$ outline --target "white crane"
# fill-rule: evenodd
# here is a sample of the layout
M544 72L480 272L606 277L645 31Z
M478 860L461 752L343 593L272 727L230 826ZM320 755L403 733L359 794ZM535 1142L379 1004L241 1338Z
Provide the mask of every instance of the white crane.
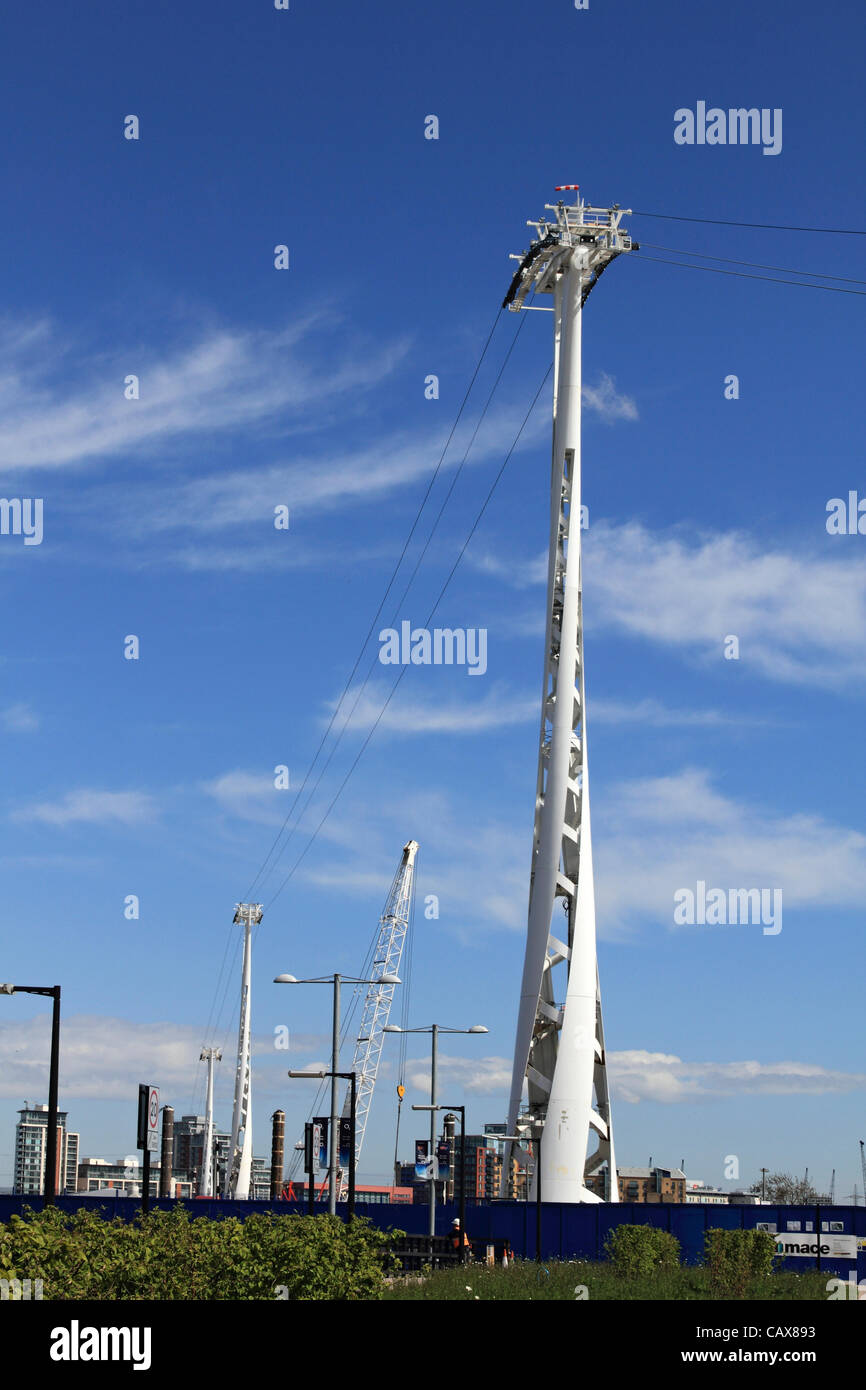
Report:
M356 1166L361 1152L383 1044L383 1031L388 1021L396 985L382 982L383 977L397 976L406 935L409 928L414 886L414 861L420 845L412 839L404 847L401 862L394 879L381 917L358 1036L356 1041L351 1070L356 1074L355 1156ZM341 1201L347 1196L348 1173L340 1170L338 1196ZM347 1090L342 1112L344 1119L351 1115L351 1085Z

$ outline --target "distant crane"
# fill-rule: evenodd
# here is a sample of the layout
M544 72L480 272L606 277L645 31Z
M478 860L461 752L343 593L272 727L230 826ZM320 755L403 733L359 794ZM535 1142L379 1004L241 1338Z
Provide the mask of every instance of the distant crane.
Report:
M861 1169L863 1177L864 1193L866 1193L866 1153L864 1153L864 1141L860 1140L860 1145Z
M397 976L406 935L409 928L414 888L414 861L419 848L418 842L411 840L404 846L401 862L394 879L380 920L379 931L358 1035L351 1068L356 1075L355 1156L356 1165L362 1149L383 1043L383 1030L388 1021L395 988L395 984L382 984L382 976ZM345 1201L348 1185L348 1172L340 1170L337 1199ZM345 1119L351 1115L351 1086L348 1086L342 1113Z

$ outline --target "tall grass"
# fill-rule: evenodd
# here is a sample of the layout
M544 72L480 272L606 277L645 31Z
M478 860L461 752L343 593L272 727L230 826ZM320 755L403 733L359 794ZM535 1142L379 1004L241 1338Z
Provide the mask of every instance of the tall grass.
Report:
M395 1279L390 1283L384 1299L430 1299L440 1301L647 1301L714 1301L709 1272L705 1266L684 1266L625 1281L607 1264L573 1261L553 1261L539 1265L531 1261L514 1260L508 1269L476 1265L434 1272L423 1279ZM826 1301L828 1274L810 1270L802 1274L784 1272L750 1280L744 1295L747 1300L780 1301Z

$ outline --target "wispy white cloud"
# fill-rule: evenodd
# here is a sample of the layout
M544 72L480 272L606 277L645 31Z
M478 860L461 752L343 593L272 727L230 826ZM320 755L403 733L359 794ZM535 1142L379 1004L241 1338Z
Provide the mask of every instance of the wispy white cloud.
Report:
M307 427L310 407L376 384L389 375L408 350L405 340L371 348L367 343L330 360L326 373L317 369L313 344L322 319L310 316L281 331L212 328L202 331L197 340L159 353L141 346L82 362L76 350L76 380L59 379L57 368L67 366L74 344L51 322L7 324L0 334L0 401L5 413L0 462L6 469L57 468L163 446L168 441L278 422L282 432ZM125 379L132 374L139 378L139 400L125 398Z
M634 701L599 698L587 701L587 719L590 726L596 723L620 724L639 724L647 727L668 728L742 726L756 721L740 715L735 716L713 709L679 709L667 707L660 702L650 698Z
M593 386L584 382L582 388L582 400L584 408L596 414L606 423L613 423L619 420L628 420L633 421L638 419L637 405L632 397L617 391L614 380L609 374L602 372L597 385Z
M26 703L17 703L0 710L0 724L6 732L32 732L39 728L40 720L37 714Z
M212 780L202 784L202 789L219 804L224 811L242 819L263 823L278 823L283 820L289 808L290 787L276 789L274 772L252 772L239 769L227 772Z
M281 504L290 507L290 528L299 526L312 513L348 509L360 503L375 502L433 473L449 436L445 428L411 433L399 431L353 446L343 443L335 454L309 450L280 461L187 480L161 489L160 497L147 506L142 514L136 502L142 525L152 530L188 529L195 534L223 530L254 522L273 521L274 507ZM514 440L520 411L508 407L484 425L476 439L466 466L475 466L502 454ZM461 426L455 433L442 468L446 475L460 462L470 441L471 428ZM532 447L534 434L528 429L522 437L520 448Z
M101 824L120 823L130 825L152 820L156 814L156 806L150 794L137 791L114 792L92 789L81 789L67 793L61 798L52 802L35 803L20 808L11 815L13 819L24 821L37 821L62 827L79 822Z
M705 530L653 532L638 521L620 525L599 520L584 535L586 612L595 630L611 628L679 652L687 659L723 663L725 637L739 638L739 663L774 681L841 689L862 681L866 671L866 556L840 547L835 553L817 545L788 550L740 532L713 533ZM470 561L514 590L543 585L547 578L547 555L508 561L488 552ZM528 615L512 621L513 635L533 635L543 627Z
M724 1062L685 1061L676 1055L640 1050L607 1052L614 1101L634 1104L645 1102L675 1104L710 1098L739 1097L746 1095L790 1095L840 1093L866 1089L866 1073L848 1073L798 1061L762 1062L751 1060ZM511 1079L511 1059L504 1057L440 1056L437 1063L438 1086L451 1085L470 1095L507 1096ZM407 1062L406 1075L409 1084L419 1093L430 1095L430 1063L422 1058Z
M526 722L539 717L537 697L512 695L503 686L495 685L475 699L438 699L432 694L424 697L405 689L405 681L381 717L379 729L406 735L429 734L477 734ZM370 681L354 708L355 695L351 694L343 704L337 723L337 730L341 729L348 715L347 732L363 733L370 729L381 711L390 689L385 683ZM321 722L327 723L334 707L332 702L327 718Z
M142 566L158 562L160 566L173 565L191 572L230 572L252 574L267 570L275 572L299 570L315 570L331 573L337 568L351 570L385 560L393 564L395 556L393 546L385 544L361 546L312 544L293 535L286 543L285 533L270 529L271 513L265 515L265 536L258 534L257 543L217 544L211 539L172 544L171 540L164 540L157 551L150 547L134 561Z
M786 551L739 533L676 536L655 534L637 522L619 527L600 522L591 528L587 542L586 602L596 626L607 625L708 661L723 662L723 639L730 634L739 637L739 661L772 680L837 688L861 680L866 672L866 559L851 552Z
M437 1081L439 1088L449 1085L461 1088L467 1094L489 1096L507 1093L511 1079L511 1060L503 1057L487 1057L469 1056L464 1058L444 1055L440 1052L437 1056ZM430 1060L419 1059L407 1061L406 1077L410 1086L429 1097L430 1091ZM478 1046L482 1039L466 1037L467 1050Z
M685 933L725 930L734 933L761 928L674 927L674 895L681 887L694 889L698 880L723 889L761 887L782 889L784 912L801 908L858 908L866 895L866 835L809 813L775 814L752 801L732 799L715 788L707 770L690 768L666 777L640 779L606 790L594 808L593 823L601 828L594 839L600 935L628 933L649 920Z
M842 1093L866 1088L866 1074L841 1072L802 1062L788 1061L769 1063L754 1061L710 1062L687 1062L675 1055L638 1050L607 1053L615 1100L633 1103L644 1101L680 1103L702 1098L750 1095L778 1095Z
M714 1061L710 1062L686 1061L675 1055L639 1049L607 1053L614 1101L634 1104L645 1101L673 1104L716 1097L751 1095L780 1095L842 1093L866 1088L866 1073L848 1073L803 1062ZM439 1086L460 1087L467 1095L506 1096L510 1087L512 1063L508 1057L440 1056L436 1059ZM406 1079L416 1092L430 1095L430 1060L421 1058L407 1062ZM480 1041L467 1039L467 1052Z
M185 1103L199 1068L202 1033L194 1026L174 1021L138 1022L107 1016L71 1015L64 1020L60 1079L61 1093L68 1099L85 1097L126 1100L136 1092L142 1070L159 1078L162 1094L169 1103L177 1096ZM38 1100L47 1095L50 1017L44 1012L24 1020L9 1020L9 1010L0 1022L0 1096ZM284 1078L286 1056L301 1056L322 1047L325 1039L319 1035L290 1034L290 1053L275 1051L273 1036L264 1035L253 1037L253 1053L265 1062L273 1060ZM216 1071L217 1087L224 1096L232 1091L234 1068L225 1058ZM263 1089L277 1081L271 1074L274 1069L264 1065L253 1069Z
M501 554L488 552L470 551L467 557L468 562L478 570L502 580L509 588L520 589L546 584L548 575L548 557L545 551L532 558L526 560L516 556L504 559ZM542 633L544 629L543 612L539 623Z

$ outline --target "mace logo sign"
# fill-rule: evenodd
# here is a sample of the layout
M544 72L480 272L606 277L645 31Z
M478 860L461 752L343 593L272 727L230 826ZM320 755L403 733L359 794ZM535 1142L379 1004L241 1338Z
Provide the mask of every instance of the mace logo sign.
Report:
M823 1234L819 1237L813 1236L801 1236L795 1235L778 1236L776 1240L775 1253L783 1258L806 1258L814 1260L819 1253L824 1257L857 1261L857 1238L853 1235L835 1235ZM820 1238L820 1249L818 1244Z

